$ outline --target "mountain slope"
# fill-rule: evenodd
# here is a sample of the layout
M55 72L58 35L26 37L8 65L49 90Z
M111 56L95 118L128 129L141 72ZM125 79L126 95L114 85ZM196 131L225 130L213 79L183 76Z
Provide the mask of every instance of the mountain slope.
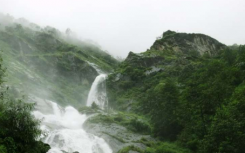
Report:
M113 74L109 76L108 89L113 89L111 96L111 105L114 105L118 107L123 107L123 109L132 108L128 106L137 98L133 98L129 95L133 93L129 90L132 88L137 88L138 95L134 95L140 97L148 88L144 89L147 82L152 81L147 79L154 77L158 78L167 75L174 77L180 76L182 70L191 65L195 65L201 62L198 58L205 57L217 57L223 50L227 48L225 45L210 37L202 34L197 34L177 33L173 31L166 31L160 39L156 40L149 50L145 52L137 54L132 52L130 52L127 58L120 65ZM120 98L117 97L124 97Z
M242 144L244 144L245 132L244 112L241 111L244 106L244 78L245 47L228 47L220 43L216 40L208 36L200 34L187 34L168 31L163 34L163 37L155 42L151 48L145 52L138 54L130 52L128 56L108 78L107 83L107 89L109 100L109 106L117 110L124 111L141 115L148 119L152 127L152 134L156 137L163 141L176 142L182 146L189 149L193 152L199 152L203 153L210 152L234 152L238 153L243 152ZM159 146L152 149L152 153L159 152L164 152L164 147ZM169 152L178 152L176 149Z
M1 22L5 24L0 25L0 50L2 51L2 55L5 67L7 67L7 84L16 88L18 92L23 92L22 94L32 95L56 101L63 105L71 104L74 105L84 105L91 85L97 75L98 75L97 68L107 73L112 71L114 66L118 63L115 59L95 45L80 41L72 36L71 33L67 34L63 34L56 29L50 27L40 28L39 26L22 19L15 19L7 15L1 15L0 21L9 21L7 22Z

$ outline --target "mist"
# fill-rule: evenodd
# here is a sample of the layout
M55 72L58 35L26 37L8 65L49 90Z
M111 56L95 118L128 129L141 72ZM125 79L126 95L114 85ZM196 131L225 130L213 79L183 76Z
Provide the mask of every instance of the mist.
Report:
M235 43L244 44L245 40L245 9L245 1L241 0L217 0L213 1L199 0L173 0L169 1L165 0L136 0L132 1L126 0L105 0L101 1L91 0L84 0L80 1L76 0L23 0L19 1L15 0L0 0L0 12L14 16L16 18L24 18L43 27L48 25L56 28L63 32L69 27L80 39L91 41L100 45L103 50L106 50L114 56L126 57L129 51L138 52L142 52L151 46L156 39L156 37L161 35L165 31L170 29L178 32L199 33L203 33L211 36L223 43L227 45L231 45Z

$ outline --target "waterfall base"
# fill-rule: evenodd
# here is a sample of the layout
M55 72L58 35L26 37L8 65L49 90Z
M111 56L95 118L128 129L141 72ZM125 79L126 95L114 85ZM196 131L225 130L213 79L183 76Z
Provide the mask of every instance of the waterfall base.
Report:
M45 102L52 106L52 113L45 114L38 110L33 112L34 116L39 119L42 119L41 128L44 132L42 138L44 142L50 144L51 148L48 153L65 153L63 152L71 153L75 152L84 153L112 153L112 151L104 139L98 137L88 133L83 129L83 123L87 120L87 116L81 114L73 107L69 106L63 109L55 103L51 101L47 101Z

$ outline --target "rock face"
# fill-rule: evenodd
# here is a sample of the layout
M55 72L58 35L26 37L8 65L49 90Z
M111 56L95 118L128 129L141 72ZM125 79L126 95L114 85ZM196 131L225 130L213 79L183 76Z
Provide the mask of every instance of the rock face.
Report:
M146 141L155 141L155 139L148 135L144 135L133 132L129 130L123 126L115 123L111 123L101 122L93 123L88 120L87 120L84 125L83 124L85 130L89 133L91 133L104 139L109 145L113 151L113 153L116 153L123 148L128 146L132 146L132 145L142 150L145 150L147 146L143 143L140 141L143 139Z
M124 62L133 66L140 67L155 67L162 64L165 65L170 62L166 62L166 56L167 54L172 55L179 55L185 58L192 55L197 56L204 55L205 53L211 56L215 56L222 50L226 48L226 46L216 40L215 39L203 34L196 34L178 33L169 30L165 32L164 32L162 36L163 37L158 38L150 48L150 49L145 52L141 53L137 53L130 52Z
M137 53L130 52L126 59L125 58L125 62L127 62L131 64L132 65L143 67L150 67L159 63L161 63L164 59L163 57L151 55L147 56L142 54L135 54Z
M163 33L162 38L159 39L155 41L155 43L151 46L151 50L160 50L158 51L170 50L176 52L187 54L191 51L196 51L201 55L205 54L203 53L207 53L212 56L216 56L218 52L226 47L225 45L210 37L206 35L202 34L193 34L181 33L177 33L173 31L167 31Z

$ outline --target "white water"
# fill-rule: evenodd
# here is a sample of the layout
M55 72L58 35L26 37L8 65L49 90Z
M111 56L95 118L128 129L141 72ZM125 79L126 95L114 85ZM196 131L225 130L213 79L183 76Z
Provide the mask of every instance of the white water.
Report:
M105 86L105 82L104 82L107 76L106 74L101 74L97 76L91 87L87 100L86 106L91 106L94 101L101 109L104 109L107 103L107 98ZM99 90L99 86L104 89Z
M44 102L48 105L46 107L52 105L52 113L45 114L38 110L33 112L34 116L39 119L42 119L41 129L47 133L47 135L43 136L44 142L50 144L51 148L48 153L63 153L62 150L71 153L77 151L80 153L112 153L112 151L108 145L104 140L105 139L100 138L88 133L86 133L82 127L83 124L86 120L88 116L80 114L74 107L69 106L63 109L54 102L45 100L47 101ZM42 107L44 107L44 103L42 103Z
M87 119L88 117L79 113L76 109L70 106L63 108L58 105L54 102L48 100L44 100L36 97L34 98L37 103L37 110L33 112L34 116L38 119L42 119L41 128L46 133L41 137L44 142L50 144L51 148L48 153L63 153L63 151L70 153L76 152L83 153L112 153L112 151L108 145L103 139L88 133L82 128L83 124ZM89 93L86 105L90 107L94 101L101 109L104 109L107 103L107 99L105 81L107 74L101 74L97 76L92 85Z
M91 63L87 61L87 63L91 66L96 70L98 74L103 74L104 72L100 69L99 69L98 65L97 65L93 63ZM92 57L93 57L93 56L92 55Z

